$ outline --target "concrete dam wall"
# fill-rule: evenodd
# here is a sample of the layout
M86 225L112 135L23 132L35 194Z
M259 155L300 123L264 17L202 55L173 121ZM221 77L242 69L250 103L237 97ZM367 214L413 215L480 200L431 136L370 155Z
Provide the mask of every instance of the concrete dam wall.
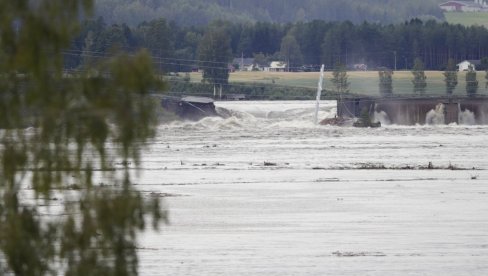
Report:
M367 111L373 120L386 124L412 125L421 124L448 124L452 123L473 125L476 124L488 124L488 97L450 97L384 98L354 97L339 98L337 104L337 112L339 117L360 117L362 112Z

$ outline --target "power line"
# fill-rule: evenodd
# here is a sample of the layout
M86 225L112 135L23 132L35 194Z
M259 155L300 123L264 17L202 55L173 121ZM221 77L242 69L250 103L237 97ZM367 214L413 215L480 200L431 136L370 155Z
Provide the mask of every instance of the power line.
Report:
M216 83L206 83L212 85L220 85L229 86L246 87L263 88L271 86L275 87L290 88L295 88L312 89L316 86L304 86L284 85L273 83L263 83L258 81L251 84L238 84L234 83L228 84ZM87 54L87 52L80 51L65 51L64 54L69 55L77 55L71 52L83 53L80 55L84 57L103 58L109 58L111 57L106 55L99 52L88 52L93 54ZM407 82L412 80L397 79L393 79L394 86L394 90L413 90L413 84L397 83L400 81ZM434 92L445 91L445 88L441 87L427 87L426 89L430 93ZM169 62L161 62L153 61L154 64L179 65L175 63ZM167 79L168 82L173 82L188 83L188 81L183 80ZM225 67L201 66L201 68L222 69L228 69ZM227 82L227 79L215 78L214 81L218 81ZM379 85L379 81L377 80L371 83L376 86ZM74 71L83 72L83 70L71 70ZM434 83L438 83L442 80L438 80ZM467 83L464 81L460 80L461 83ZM128 55L133 56L133 53ZM199 83L197 82L189 82L192 83ZM459 90L460 88L455 89Z

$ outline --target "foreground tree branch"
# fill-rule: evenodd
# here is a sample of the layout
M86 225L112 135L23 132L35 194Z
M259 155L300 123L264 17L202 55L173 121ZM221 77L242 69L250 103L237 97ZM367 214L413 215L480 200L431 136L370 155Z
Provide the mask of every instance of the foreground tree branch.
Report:
M153 74L151 60L147 52L140 52L132 56L116 55L78 73L63 73L63 49L67 48L78 27L78 18L89 13L92 6L92 0L50 0L30 1L26 0L1 1L0 6L0 103L0 274L31 275L58 274L75 275L137 275L137 256L136 251L137 233L145 228L149 221L155 229L166 216L161 210L158 198L146 198L133 187L131 164L139 167L141 143L153 136L155 123L154 107L148 97L149 91L160 90L165 86ZM62 208L47 208L54 198ZM114 167L115 160L124 165Z

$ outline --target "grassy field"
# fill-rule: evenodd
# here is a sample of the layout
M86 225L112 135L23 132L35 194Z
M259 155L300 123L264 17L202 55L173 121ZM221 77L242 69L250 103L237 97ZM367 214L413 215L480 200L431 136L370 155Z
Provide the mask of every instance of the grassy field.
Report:
M484 26L488 28L488 12L446 12L444 14L447 22L453 24L459 24L467 26L478 25Z
M255 72L235 72L230 75L230 83L248 83L248 85L258 85L259 83L272 84L278 86L303 87L316 89L319 77L319 72L293 73ZM352 71L348 73L350 84L350 92L367 95L379 95L378 88L378 73L375 71L358 72L360 71ZM411 71L396 71L393 76L393 80L394 94L398 94L405 95L413 93L412 76ZM445 86L443 72L439 71L427 71L427 95L441 95L445 94ZM458 72L458 85L454 94L459 95L466 95L465 72ZM478 93L484 95L488 95L488 91L485 88L485 72L480 71L477 75L479 83L479 88ZM332 72L326 72L324 84L324 89L330 89L331 85L330 80L332 76ZM191 73L191 81L196 82L201 81L201 73Z

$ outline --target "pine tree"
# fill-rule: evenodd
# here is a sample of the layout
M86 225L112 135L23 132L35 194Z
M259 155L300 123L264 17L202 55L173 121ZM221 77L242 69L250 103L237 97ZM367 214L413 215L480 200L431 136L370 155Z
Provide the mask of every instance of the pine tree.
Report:
M392 77L394 73L393 71L388 69L383 69L385 70L381 70L378 72L379 76L379 90L381 95L384 96L389 96L393 94L393 90Z
M471 66L470 65L468 71L466 74L466 91L468 96L472 97L476 95L477 94L478 86L477 74L473 67Z
M413 85L413 93L418 94L422 95L426 93L425 92L427 85L426 80L427 78L424 71L424 66L422 61L418 58L417 57L414 61L414 65L412 71L413 77L414 77L412 81Z
M348 81L348 77L347 72L345 66L339 63L338 62L335 66L333 73L333 78L332 76L331 81L334 87L335 92L340 94L349 93L349 87L350 83Z
M136 237L149 221L156 227L165 215L160 209L158 198L146 198L132 186L133 170L129 164L138 165L142 144L154 134L155 120L154 107L148 92L162 88L161 84L154 76L150 55L145 51L130 56L121 54L100 62L85 72L73 73L67 77L63 69L63 50L69 47L78 25L77 18L88 13L93 4L91 0L51 1L53 0L0 1L0 152L0 274L17 275L137 275ZM115 171L115 159L123 165ZM55 203L61 208L45 208Z
M485 84L485 89L488 90L488 68L485 72L485 81L486 79Z
M456 67L455 63L453 59L449 59L445 72L443 74L445 78L444 80L446 85L446 93L448 96L452 95L458 83L458 80Z
M203 71L203 81L213 84L228 84L229 72L228 63L231 61L232 55L230 44L230 38L223 27L210 26L200 42L198 51L200 63Z
M302 62L303 61L303 57L299 46L295 38L292 34L287 34L282 40L280 50L280 55L285 61L287 64L288 70L289 72L291 67L292 68L299 66Z

